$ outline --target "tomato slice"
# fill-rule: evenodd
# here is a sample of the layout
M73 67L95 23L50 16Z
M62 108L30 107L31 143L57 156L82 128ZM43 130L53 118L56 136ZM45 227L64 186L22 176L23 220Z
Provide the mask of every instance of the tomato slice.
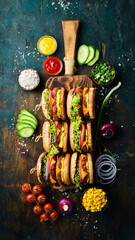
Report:
M82 155L80 155L79 158L79 170L80 180L82 183L82 158L83 160Z
M58 126L58 121L53 122L55 123L56 129Z
M81 126L81 130L80 139L80 148L83 144L85 132L85 126L82 122Z
M50 93L50 100L49 98L50 104L50 113L52 117L52 90Z

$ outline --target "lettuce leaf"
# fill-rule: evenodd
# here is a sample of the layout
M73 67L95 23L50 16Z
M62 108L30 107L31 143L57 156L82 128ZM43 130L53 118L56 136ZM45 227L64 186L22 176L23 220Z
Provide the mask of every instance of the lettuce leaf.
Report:
M77 95L73 96L72 103L71 116L70 120L71 122L76 121L77 115L79 111L79 109L78 105L80 102L80 97L77 93Z
M49 94L50 90L49 89L44 92L45 96L46 103L47 107L47 112L49 116L50 117L51 117L50 110L50 105L49 98Z
M79 129L80 127L80 125L82 121L81 117L78 117L77 115L76 120L76 121L74 125L73 124L74 134L74 140L75 150L81 153L82 152L80 147L79 144L79 139L81 132Z
M77 169L75 175L75 177L74 178L76 187L82 189L82 184L80 182L79 167L79 162L77 165Z

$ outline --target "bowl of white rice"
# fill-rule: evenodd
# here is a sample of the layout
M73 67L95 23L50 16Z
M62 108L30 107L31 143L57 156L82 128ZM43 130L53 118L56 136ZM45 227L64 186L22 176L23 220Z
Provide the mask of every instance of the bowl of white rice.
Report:
M35 69L31 68L26 68L22 70L21 70L18 75L18 82L19 84L24 90L29 91L33 90L38 86L40 82L40 78L38 73Z

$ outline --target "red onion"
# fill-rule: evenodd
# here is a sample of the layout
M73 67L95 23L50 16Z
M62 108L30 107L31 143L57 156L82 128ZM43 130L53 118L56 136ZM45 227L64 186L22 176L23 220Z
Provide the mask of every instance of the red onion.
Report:
M100 155L97 159L95 164L97 180L101 183L104 184L108 184L110 183L115 179L117 171L117 168L115 164L115 161L113 157L107 154L102 154L104 155Z
M111 139L115 137L116 135L116 128L113 124L109 123L105 123L107 124L102 125L100 129L100 136L101 134L102 138L107 139Z
M49 158L48 157L46 163L46 167L45 180L48 181L49 181Z
M72 211L72 204L70 200L66 198L64 198L60 200L59 203L59 207L62 213L68 214L69 213Z

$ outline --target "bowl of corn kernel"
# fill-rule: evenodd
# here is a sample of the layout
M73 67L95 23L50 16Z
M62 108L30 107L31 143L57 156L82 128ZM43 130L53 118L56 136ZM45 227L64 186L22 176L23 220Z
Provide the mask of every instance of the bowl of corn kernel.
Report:
M86 211L89 211L94 213L99 212L100 212L106 209L107 203L108 202L106 194L102 189L93 187L94 188L90 188L84 191L86 192L83 193L82 200L82 204Z

